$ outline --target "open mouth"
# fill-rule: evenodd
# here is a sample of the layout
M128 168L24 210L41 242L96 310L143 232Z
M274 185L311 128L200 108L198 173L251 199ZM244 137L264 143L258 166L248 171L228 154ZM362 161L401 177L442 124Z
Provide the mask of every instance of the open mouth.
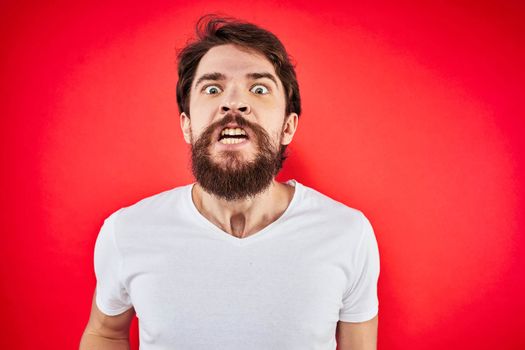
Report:
M244 129L240 128L229 128L227 127L222 130L219 136L219 140L218 141L223 144L235 144L240 143L248 139L248 135Z

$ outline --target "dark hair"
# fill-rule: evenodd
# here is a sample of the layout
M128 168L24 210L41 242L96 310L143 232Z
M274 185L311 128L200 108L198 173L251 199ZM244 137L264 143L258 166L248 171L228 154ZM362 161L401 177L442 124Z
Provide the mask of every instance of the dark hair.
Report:
M274 34L253 24L230 18L218 17L214 15L205 15L199 19L196 25L196 39L185 46L178 54L178 67L177 100L180 112L184 112L189 116L189 99L191 88L199 62L209 49L219 45L232 44L257 51L265 56L273 65L277 75L284 87L286 102L286 115L294 112L300 115L301 111L300 95L295 70L283 45Z

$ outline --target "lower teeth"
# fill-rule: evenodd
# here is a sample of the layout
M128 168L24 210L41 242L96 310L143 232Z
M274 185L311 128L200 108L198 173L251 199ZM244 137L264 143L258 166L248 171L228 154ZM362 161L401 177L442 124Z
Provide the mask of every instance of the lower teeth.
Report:
M245 139L239 138L224 138L219 141L220 142L224 144L236 144L241 142Z

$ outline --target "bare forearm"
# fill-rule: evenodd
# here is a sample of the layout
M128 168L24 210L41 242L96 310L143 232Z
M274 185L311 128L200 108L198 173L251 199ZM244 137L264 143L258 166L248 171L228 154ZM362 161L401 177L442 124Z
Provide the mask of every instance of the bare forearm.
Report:
M114 339L102 336L95 333L91 333L87 329L82 336L79 350L130 350L129 339L125 338L121 339Z

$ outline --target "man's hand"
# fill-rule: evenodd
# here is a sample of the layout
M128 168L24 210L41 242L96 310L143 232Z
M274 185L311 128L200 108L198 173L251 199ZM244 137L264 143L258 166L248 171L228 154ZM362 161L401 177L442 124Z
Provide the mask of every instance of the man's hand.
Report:
M377 338L378 316L368 321L357 323L339 321L337 327L336 335L337 343L337 350L377 350Z

